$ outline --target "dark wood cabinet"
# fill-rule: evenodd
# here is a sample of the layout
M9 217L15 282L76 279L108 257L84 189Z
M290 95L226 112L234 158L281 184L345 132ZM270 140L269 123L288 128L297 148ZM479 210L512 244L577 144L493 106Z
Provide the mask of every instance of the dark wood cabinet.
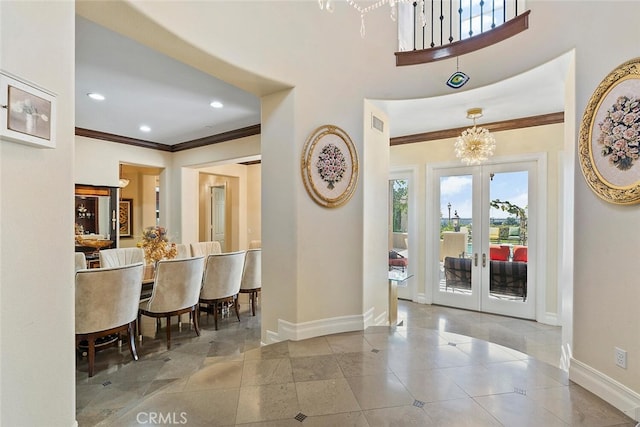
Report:
M98 234L98 220L99 216L98 205L98 198L94 196L80 196L76 195L75 200L75 212L76 234Z
M118 189L114 187L93 186L77 184L75 188L75 203L74 208L76 243L76 251L84 252L88 255L96 255L99 248L116 247L116 233L117 219L116 210L118 206ZM95 243L102 243L95 247L84 243L90 242ZM104 241L111 241L111 245L103 246Z

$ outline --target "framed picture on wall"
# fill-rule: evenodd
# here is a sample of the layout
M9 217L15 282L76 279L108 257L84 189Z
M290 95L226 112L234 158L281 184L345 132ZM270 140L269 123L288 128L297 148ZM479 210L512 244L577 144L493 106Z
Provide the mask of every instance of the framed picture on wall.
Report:
M580 127L579 142L579 158L582 171L588 185L599 197L608 202L616 204L640 204L640 58L636 58L622 64L608 74L593 93L585 109Z
M316 129L310 136L306 142L302 156L301 165L302 178L307 192L316 203L324 207L333 208L343 205L351 198L355 191L358 175L358 157L355 147L348 134L337 126L325 125Z
M132 223L133 219L133 199L121 199L119 203L119 233L120 237L133 237Z
M35 85L19 79L4 72L0 72L0 138L41 148L55 148L56 122L56 99L52 93Z

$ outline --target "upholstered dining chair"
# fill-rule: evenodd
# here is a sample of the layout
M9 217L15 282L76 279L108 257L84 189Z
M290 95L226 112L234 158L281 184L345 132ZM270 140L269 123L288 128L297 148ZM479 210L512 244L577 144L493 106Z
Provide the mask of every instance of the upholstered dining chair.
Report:
M75 252L75 271L86 269L87 267L86 255L82 252Z
M191 248L191 255L195 257L196 256L207 256L211 254L218 254L222 253L221 245L219 241L208 241L206 242L195 242L190 244Z
M135 325L137 317L142 283L143 269L142 262L121 267L88 269L76 271L75 280L75 326L76 348L80 348L82 342L86 340L88 361L88 373L89 377L93 376L96 348L101 348L96 343L97 339L118 334L127 333L130 352L134 360L138 359L135 343Z
M208 306L207 313L212 312L214 316L215 329L217 330L218 316L218 306L224 303L233 304L239 322L240 320L239 314L238 295L240 291L246 251L233 252L218 254L211 254L207 256L200 295L199 302Z
M193 255L191 255L191 250L190 245L186 244L176 244L176 251L177 251L175 259L182 259L189 258Z
M248 249L246 253L240 290L240 293L248 293L253 316L255 316L255 309L257 300L257 296L261 289L261 249Z
M99 255L100 267L104 268L121 266L143 262L144 264L144 252L142 248L134 247L130 248L124 248L104 249L99 251Z
M193 257L193 258L162 260L157 263L152 294L149 300L140 303L139 312L139 325L142 315L159 319L166 318L167 349L171 349L171 316L178 316L184 313L190 313L196 334L200 336L198 321L199 309L199 299L204 267L203 257Z

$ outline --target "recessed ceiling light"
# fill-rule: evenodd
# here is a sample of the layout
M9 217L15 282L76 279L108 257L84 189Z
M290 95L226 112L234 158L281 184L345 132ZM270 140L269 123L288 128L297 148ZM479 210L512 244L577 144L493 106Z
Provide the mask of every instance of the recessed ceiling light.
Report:
M87 96L94 100L101 101L105 100L105 96L101 94L97 93L88 93Z
M211 107L216 108L222 108L223 106L223 104L219 101L212 101L210 104Z
M138 128L143 132L150 132L151 130L152 129L148 126L146 125L142 125Z

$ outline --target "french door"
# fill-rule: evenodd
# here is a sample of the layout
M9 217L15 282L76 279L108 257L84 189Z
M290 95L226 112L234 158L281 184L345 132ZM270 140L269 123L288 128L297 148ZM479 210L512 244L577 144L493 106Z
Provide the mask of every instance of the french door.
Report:
M469 167L433 167L432 186L435 201L431 217L435 243L431 262L433 282L433 303L523 318L535 319L535 262L537 214L537 161L500 163Z

